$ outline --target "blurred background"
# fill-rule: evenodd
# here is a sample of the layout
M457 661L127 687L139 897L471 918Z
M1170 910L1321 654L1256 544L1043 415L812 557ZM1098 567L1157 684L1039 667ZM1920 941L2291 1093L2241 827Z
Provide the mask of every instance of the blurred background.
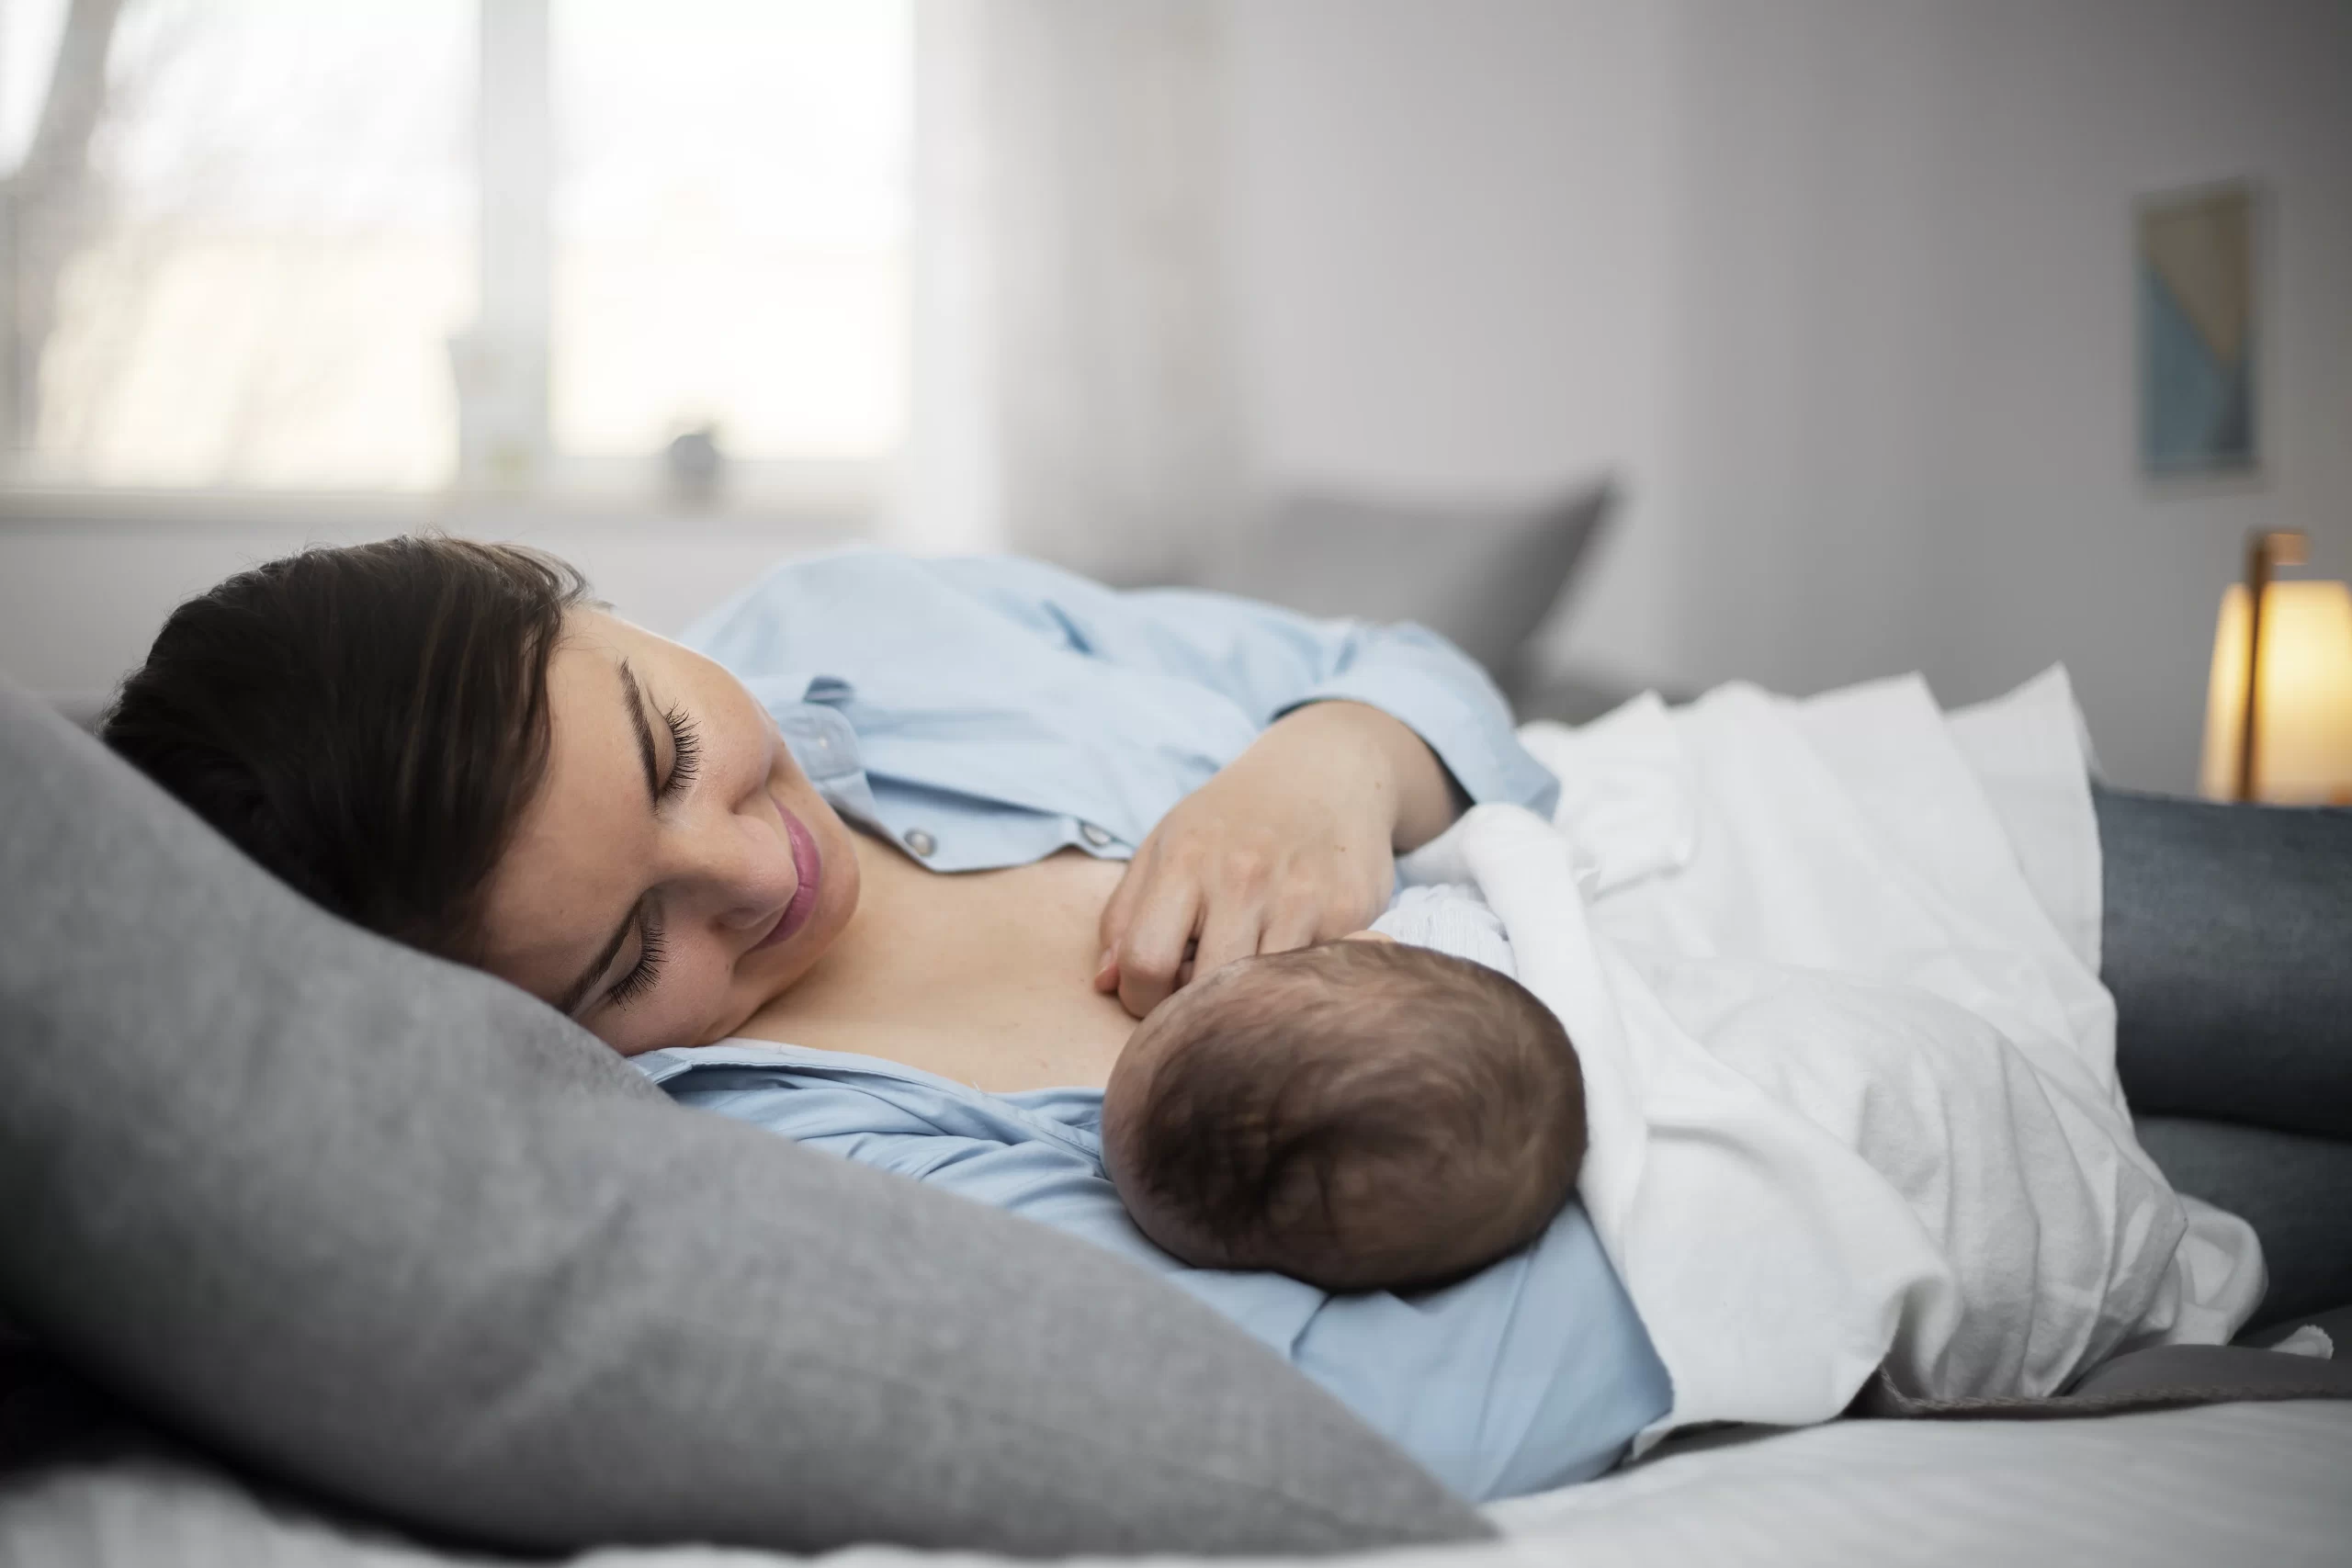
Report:
M2303 529L2314 570L2352 572L2352 0L0 0L0 675L87 703L138 660L168 606L239 567L298 547L427 526L538 543L577 560L625 613L672 631L779 554L864 538L929 551L1020 548L1119 581L1251 582L1271 538L1312 538L1282 580L1314 599L1322 559L1474 558L1502 532L1573 541L1515 561L1498 665L1525 701L1747 678L1795 693L1915 669L1958 703L2066 661L2111 778L2165 790L2195 784L2218 599L2252 529ZM2168 191L2245 191L2252 237L2229 276L2239 418L2205 463L2152 461L2149 274L2140 220Z

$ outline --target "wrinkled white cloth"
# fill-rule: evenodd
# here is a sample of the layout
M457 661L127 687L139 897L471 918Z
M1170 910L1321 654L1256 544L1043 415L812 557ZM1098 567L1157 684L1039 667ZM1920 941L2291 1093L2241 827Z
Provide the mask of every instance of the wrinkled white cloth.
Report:
M1731 684L1679 711L1644 698L1582 729L1532 724L1521 739L1564 782L1553 824L1513 807L1482 807L1398 868L1408 883L1474 882L1508 931L1519 978L1562 1017L1582 1057L1590 1130L1581 1196L1674 1382L1674 1407L1642 1440L1702 1421L1806 1425L1838 1415L1877 1370L1915 1397L2052 1393L2107 1355L2143 1344L2225 1341L2261 1298L2259 1247L2243 1221L2175 1193L2137 1144L2114 1072L2114 1005L2097 977L2100 875L2080 722L2063 671L2054 671L1996 703L1945 716L1917 679L1882 682L1800 702Z
M2323 1360L2333 1359L2334 1341L2326 1331L2315 1325L2304 1325L2269 1347L2272 1351Z

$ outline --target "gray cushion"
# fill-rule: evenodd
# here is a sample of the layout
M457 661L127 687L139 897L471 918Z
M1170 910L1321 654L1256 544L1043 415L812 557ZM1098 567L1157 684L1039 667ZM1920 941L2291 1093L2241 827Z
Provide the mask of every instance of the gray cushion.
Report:
M1319 615L1419 622L1453 641L1507 686L1513 682L1521 650L1544 619L1616 501L1614 488L1605 479L1529 505L1504 505L1378 499L1331 492L1301 492L1282 502L1213 567L1203 584Z
M2352 1142L2191 1118L2140 1116L2135 1122L2138 1139L2177 1189L2238 1214L2251 1224L2261 1242L2269 1279L2267 1292L2250 1325L2259 1327L2352 1301ZM2218 1039L2212 1049L2225 1055L2227 1039Z
M2134 1114L2205 1118L2352 1141L2352 963L2347 963L2347 886L2352 886L2352 809L2251 807L2143 794L2100 785L2094 790L2105 887L2102 976L2118 1004L2118 1075Z
M2321 1359L2240 1346L2178 1345L2149 1348L2113 1358L2086 1373L2066 1392L2069 1397L2119 1404L2132 1400L2177 1404L2218 1403L2251 1399L2323 1397L2352 1400L2352 1359Z
M695 1539L808 1550L873 1540L1041 1553L1088 1551L1298 1551L1483 1535L1478 1517L1304 1379L1193 1302L1120 1261L1035 1226L672 1104L578 1029L499 981L404 951L330 919L273 882L97 744L19 692L0 692L0 1312L138 1405L246 1464L419 1527L518 1547Z

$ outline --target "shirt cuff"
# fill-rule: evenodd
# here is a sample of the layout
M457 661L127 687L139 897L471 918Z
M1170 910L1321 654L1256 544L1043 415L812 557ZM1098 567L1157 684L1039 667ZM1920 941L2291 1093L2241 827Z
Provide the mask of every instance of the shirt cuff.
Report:
M1558 796L1559 781L1519 743L1501 696L1478 675L1480 689L1467 689L1462 678L1409 665L1366 663L1319 683L1284 712L1317 701L1347 700L1375 707L1402 722L1431 748L1475 805L1504 802L1521 805L1549 820Z

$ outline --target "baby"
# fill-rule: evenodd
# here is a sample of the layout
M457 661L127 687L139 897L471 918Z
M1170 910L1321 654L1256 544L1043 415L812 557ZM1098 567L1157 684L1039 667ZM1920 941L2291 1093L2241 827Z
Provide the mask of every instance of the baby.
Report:
M1534 1238L1569 1198L1586 1145L1582 1082L1577 1056L1557 1018L1506 973L1510 948L1483 904L1430 897L1418 900L1418 931L1487 963L1398 942L1377 930L1306 949L1238 961L1175 994L1136 1029L1113 1069L1102 1111L1105 1164L1136 1224L1156 1243L1185 1262L1206 1268L1277 1270L1334 1292L1425 1288L1459 1279Z

